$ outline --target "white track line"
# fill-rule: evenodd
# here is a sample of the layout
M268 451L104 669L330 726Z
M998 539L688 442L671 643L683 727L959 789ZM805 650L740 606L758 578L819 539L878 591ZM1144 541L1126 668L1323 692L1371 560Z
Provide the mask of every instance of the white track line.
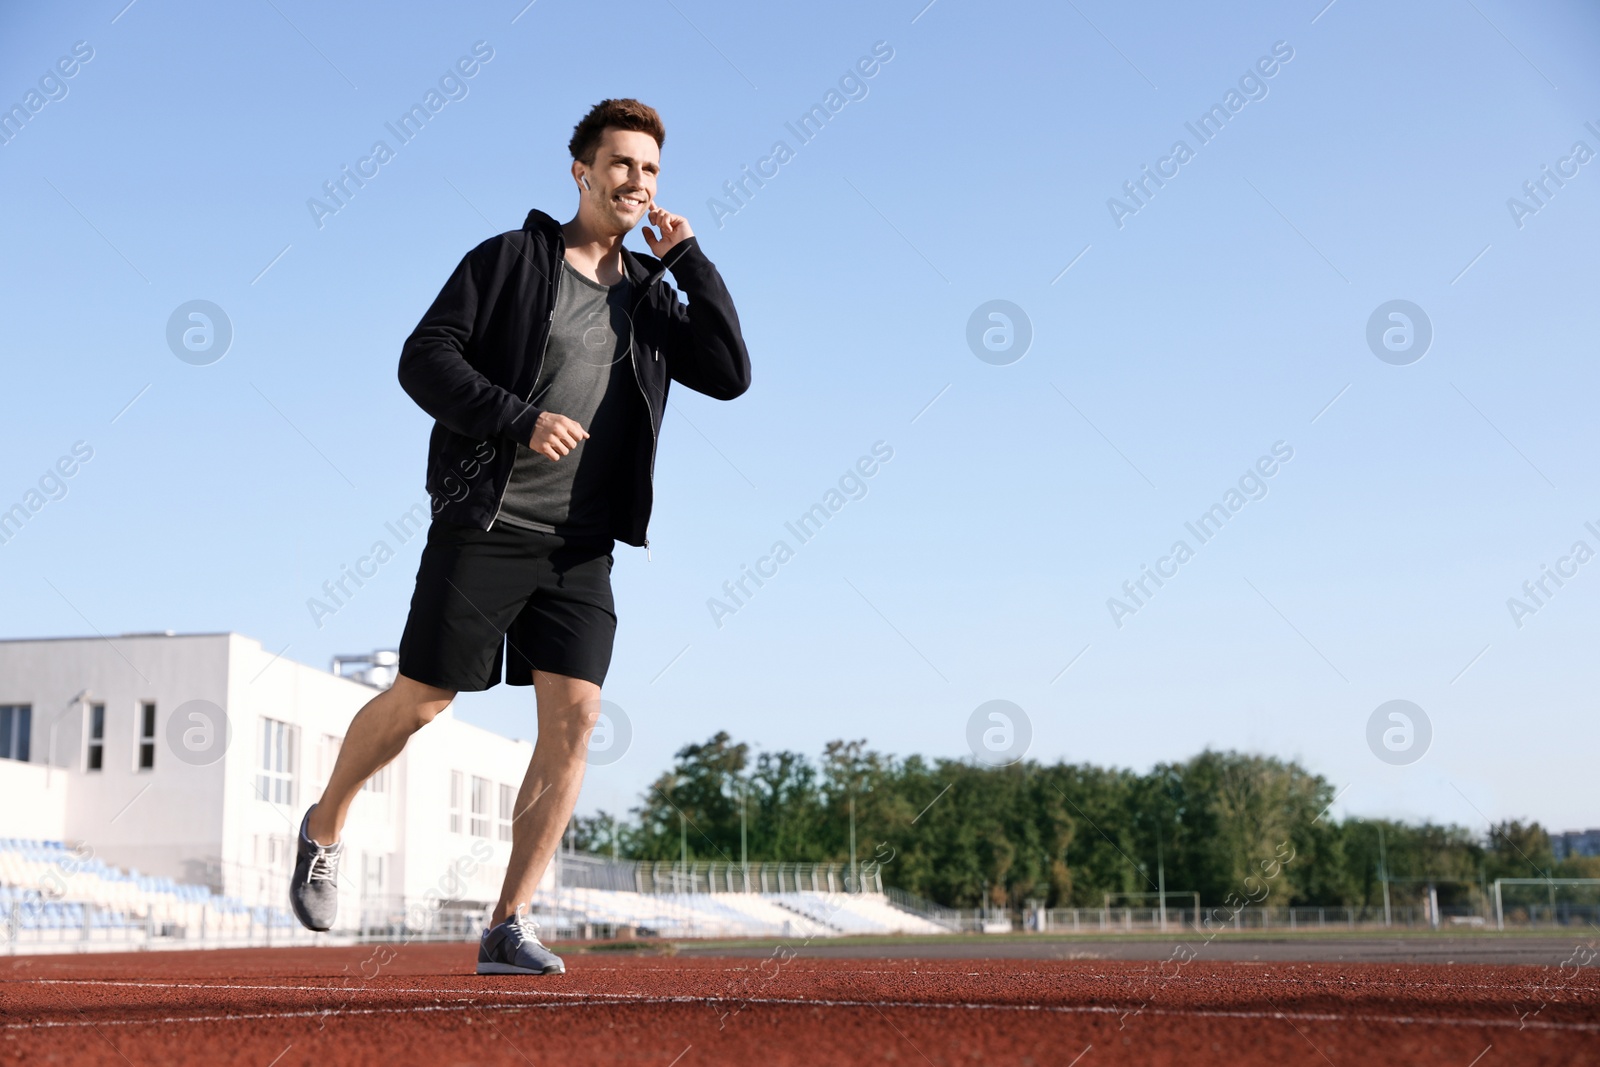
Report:
M102 981L80 977L41 977L29 983L36 985L130 985L135 989L220 989L228 992L349 993L420 993L429 997L452 995L459 997L476 997L481 994L469 989L429 989L407 985L226 985L215 982L130 982ZM487 989L503 997L584 997L603 1000L622 1000L626 998L651 997L651 993L576 993L550 989Z
M49 979L0 980L0 986L57 984L116 987L209 989L222 990L360 992L402 992L460 994L473 992L463 988L432 989L420 987L375 987L365 984L376 980L376 975L371 979L348 978L343 980L364 983L358 986L328 985L284 985L190 982L173 982L161 980ZM1479 983L1399 982L1406 990L1437 989L1452 991L1487 991L1527 996L1558 992L1600 994L1600 985L1560 985L1537 983L1510 985L1494 985ZM1335 983L1326 979L1303 979L1244 976L1237 979L1217 978L1217 983L1224 985L1260 984L1291 985L1316 988L1369 984L1360 982ZM1168 976L1153 975L1135 980L1123 975L1095 975L1083 976L1143 986L1178 981L1190 981L1205 985L1211 978L1179 974ZM591 996L650 996L646 994L564 992L549 990L494 990L511 995L580 997ZM952 978L951 972L855 971L827 971L830 975L889 974L904 978L908 973L938 978ZM706 973L694 968L674 969L670 973ZM988 972L967 972L965 976L988 977ZM460 975L464 979L478 978L474 975Z
M403 1007L354 1009L347 1008L164 1017L156 1019L121 1019L46 1021L4 1024L4 1030L68 1028L114 1025L172 1025L186 1023L398 1014L422 1011L495 1011L606 1006L728 1003L740 1005L740 1010L750 1006L821 1007L927 1010L1006 1011L1093 1015L1145 1014L1175 1017L1256 1020L1294 1020L1310 1022L1375 1023L1401 1025L1535 1029L1561 1031L1600 1032L1600 1023L1525 1021L1518 1019L1469 1019L1417 1016L1389 1016L1311 1012L1252 1011L1117 1008L1110 1006L1062 1006L971 1003L683 996L622 995L595 995L581 1003L569 1001L542 1004L461 1002L455 1005L420 1005Z

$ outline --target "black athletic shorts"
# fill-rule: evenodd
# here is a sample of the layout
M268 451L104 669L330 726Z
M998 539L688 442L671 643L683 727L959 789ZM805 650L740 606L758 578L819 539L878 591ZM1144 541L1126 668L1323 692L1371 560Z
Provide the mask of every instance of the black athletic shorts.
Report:
M406 625L398 649L398 673L420 682L457 692L486 690L503 680L512 685L532 685L534 669L602 684L610 663L617 620L610 583L613 538L573 538L500 524L488 531L434 518L429 528Z

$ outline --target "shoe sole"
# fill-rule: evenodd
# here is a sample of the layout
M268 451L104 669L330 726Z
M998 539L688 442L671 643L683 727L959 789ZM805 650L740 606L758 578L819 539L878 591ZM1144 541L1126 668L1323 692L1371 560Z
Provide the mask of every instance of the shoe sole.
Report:
M302 913L299 905L291 898L291 910L303 927L314 932L326 932L332 929L332 922L325 926L321 926L313 925L306 915Z
M494 975L527 974L540 975L563 974L565 968L555 969L537 969L522 967L510 964L487 962L478 962L476 971L477 975Z
M295 916L302 926L306 929L313 932L329 932L332 928L331 924L326 926L320 926L314 925L296 911Z

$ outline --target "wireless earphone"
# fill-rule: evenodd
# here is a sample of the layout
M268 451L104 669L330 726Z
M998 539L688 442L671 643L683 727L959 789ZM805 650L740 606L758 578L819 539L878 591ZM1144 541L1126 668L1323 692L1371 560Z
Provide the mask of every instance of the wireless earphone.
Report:
M579 180L582 184L586 190L590 189L590 184L586 176L580 176Z

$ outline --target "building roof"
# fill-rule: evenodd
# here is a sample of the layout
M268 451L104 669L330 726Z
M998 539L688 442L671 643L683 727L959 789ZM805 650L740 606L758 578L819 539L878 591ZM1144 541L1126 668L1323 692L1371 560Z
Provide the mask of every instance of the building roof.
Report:
M149 638L186 638L230 636L237 632L229 631L189 633L180 634L169 630L163 631L135 632L106 635L97 634L89 635L39 637L0 637L0 643L28 643L58 641L92 641L118 639Z

